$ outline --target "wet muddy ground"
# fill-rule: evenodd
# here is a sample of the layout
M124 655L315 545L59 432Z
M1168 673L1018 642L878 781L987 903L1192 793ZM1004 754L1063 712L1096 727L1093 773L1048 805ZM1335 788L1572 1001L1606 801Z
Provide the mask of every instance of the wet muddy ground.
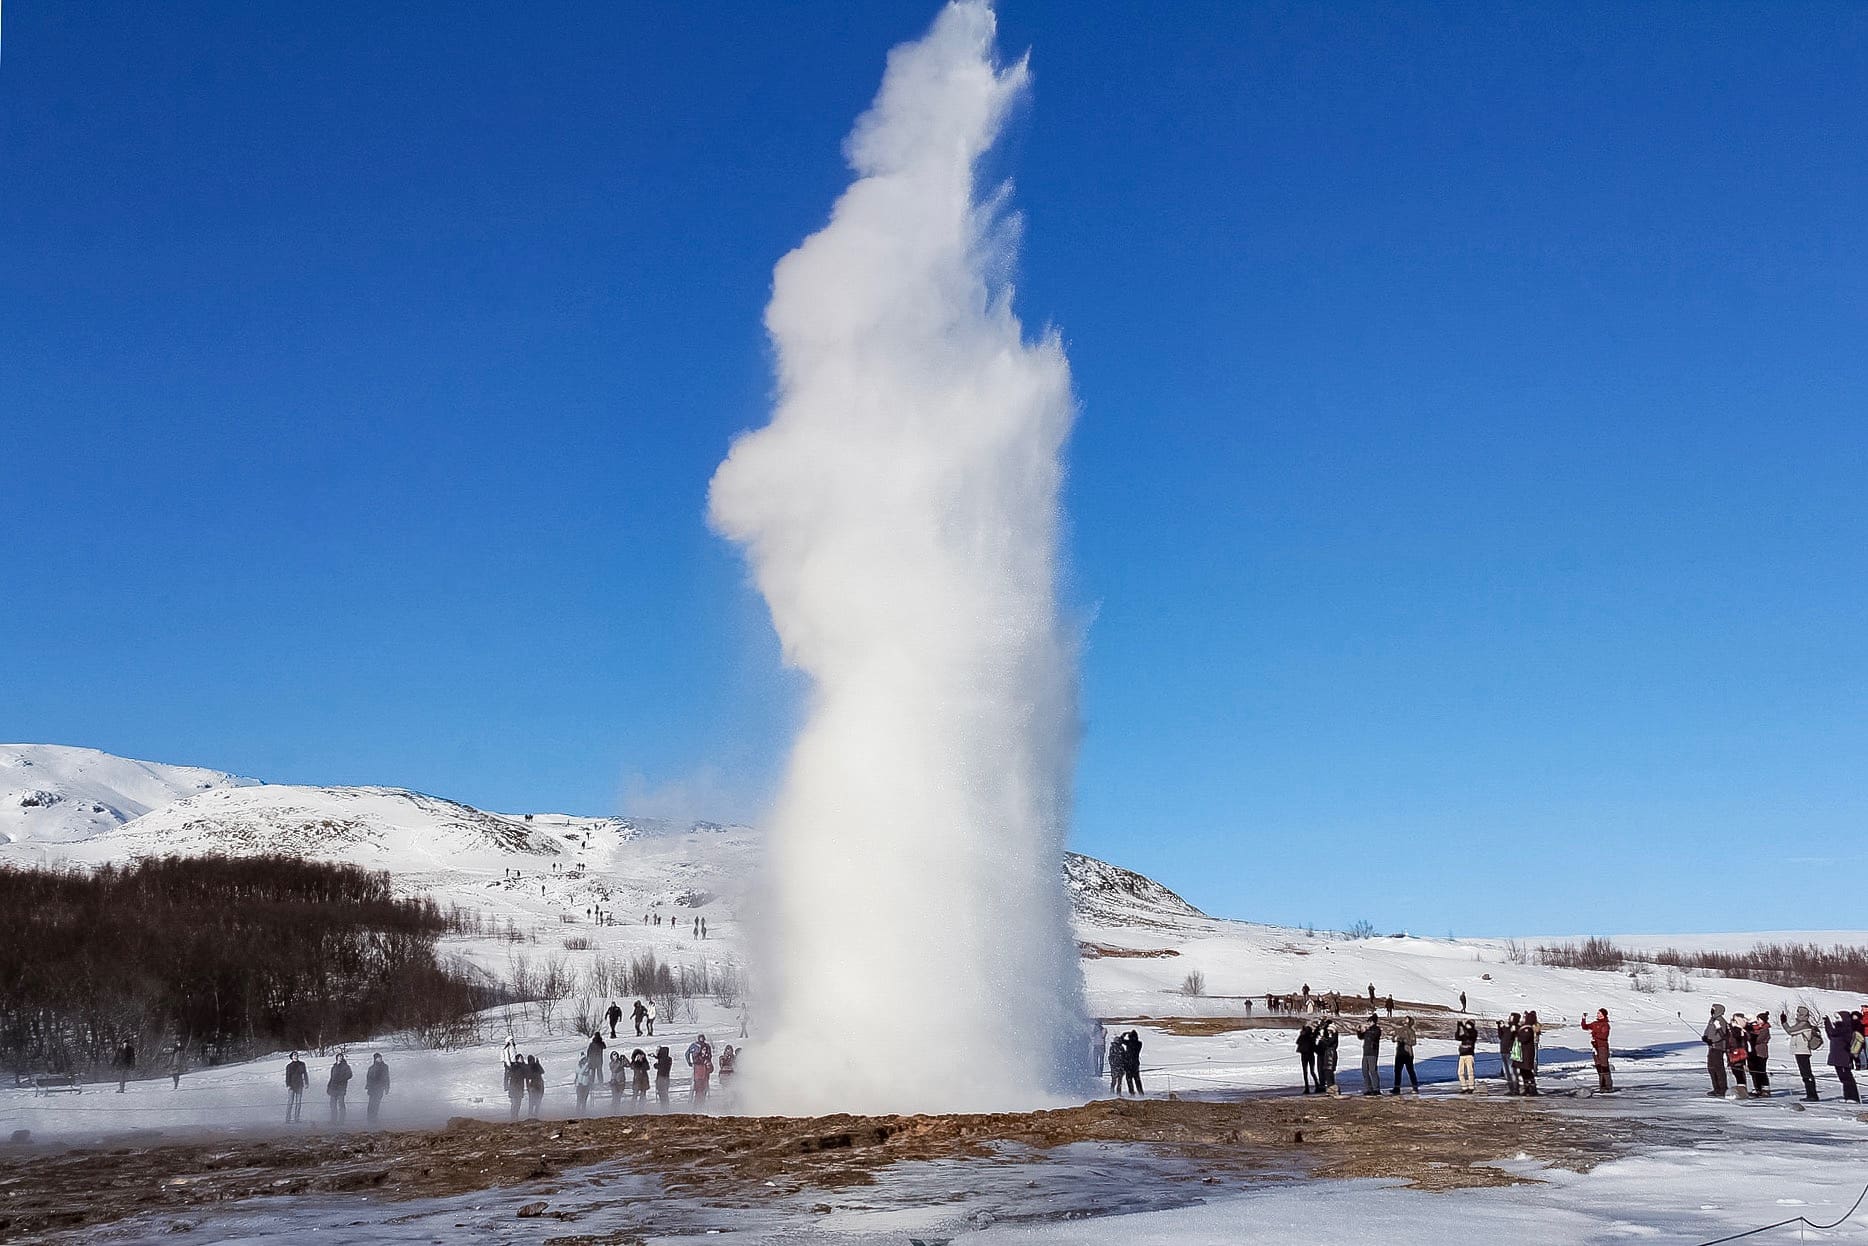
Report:
M893 1165L917 1162L1022 1163L1083 1144L1117 1144L1127 1153L1182 1161L1193 1179L1213 1184L1302 1178L1388 1177L1435 1191L1522 1181L1492 1163L1523 1155L1560 1167L1585 1170L1634 1146L1640 1126L1583 1117L1522 1100L1297 1097L1229 1102L1156 1100L1104 1101L1046 1112L939 1116L720 1117L684 1114L502 1123L460 1118L439 1129L372 1133L330 1130L260 1138L219 1136L63 1151L25 1147L0 1150L0 1240L90 1232L125 1218L194 1212L247 1199L360 1196L377 1203L524 1189L545 1204L566 1187L589 1188L588 1171L601 1165L673 1195L733 1208L781 1197L808 1200L821 1191L825 1212Z

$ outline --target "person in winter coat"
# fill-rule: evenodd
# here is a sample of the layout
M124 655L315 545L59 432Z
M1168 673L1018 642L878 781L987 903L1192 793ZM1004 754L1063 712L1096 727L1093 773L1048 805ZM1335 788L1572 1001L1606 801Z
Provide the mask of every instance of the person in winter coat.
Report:
M1296 1037L1296 1048L1300 1058L1300 1069L1303 1080L1303 1094L1320 1093L1323 1088L1320 1080L1316 1075L1316 1030L1310 1022L1304 1022ZM1316 1085L1313 1092L1313 1081Z
M536 1055L526 1056L524 1084L527 1100L528 1117L532 1119L538 1118L545 1090L544 1070Z
M1702 1041L1707 1048L1708 1070L1712 1085L1707 1097L1725 1098L1727 1092L1727 1051L1729 1043L1729 1024L1725 1018L1725 1009L1723 1005L1713 1004L1710 1009L1709 1020L1702 1034Z
M1766 1096L1771 1095L1768 1056L1771 1033L1767 1011L1760 1014L1750 1022L1747 1031L1747 1045L1749 1050L1747 1068L1751 1078L1753 1095Z
M1126 1036L1119 1033L1110 1041L1107 1056L1111 1092L1121 1096L1123 1090L1127 1055Z
M613 1115L621 1110L622 1100L628 1089L629 1073L629 1062L619 1050L612 1050L609 1055L606 1081L610 1092L610 1109Z
M1852 1069L1855 1053L1851 1048L1858 1031L1850 1013L1840 1012L1834 1022L1824 1018L1824 1026L1829 1042L1827 1062L1835 1073L1841 1085L1844 1100L1859 1103L1861 1098Z
M1393 1075L1394 1081L1391 1093L1397 1096L1401 1094L1401 1074L1405 1067L1414 1095L1419 1096L1419 1085L1414 1063L1414 1049L1417 1038L1415 1020L1407 1015L1396 1030L1394 1036L1395 1049Z
M524 1057L519 1054L514 1046L511 1059L504 1065L504 1087L510 1102L510 1119L516 1122L519 1118L526 1090L527 1074L528 1070Z
M643 1021L647 1016L647 1011L642 1001L638 999L633 1002L631 1015L635 1028L636 1036L643 1036Z
M1339 1097L1336 1073L1338 1068L1340 1035L1333 1020L1325 1019L1317 1029L1317 1060L1318 1076L1322 1093L1327 1093L1334 1097Z
M327 1093L330 1103L330 1119L334 1122L342 1122L346 1119L347 1097L347 1088L352 1076L352 1071L344 1055L340 1053L333 1064L327 1083Z
M1590 1036L1595 1068L1598 1075L1600 1094L1613 1091L1610 1067L1610 1050L1609 1046L1610 1022L1606 1008L1599 1008L1594 1021L1585 1020L1581 1023L1584 1030Z
M1516 1055L1521 1094L1528 1096L1537 1096L1538 1050L1542 1029L1535 1010L1528 1010L1519 1025L1516 1034L1514 1048Z
M1141 1055L1143 1043L1137 1030L1130 1030L1125 1037L1125 1079L1129 1090L1136 1095L1145 1094L1141 1078Z
M738 1053L734 1047L730 1044L724 1047L719 1060L718 1073L722 1088L726 1088L735 1071Z
M691 1100L697 1106L705 1102L709 1091L711 1077L714 1067L714 1052L705 1035L701 1034L687 1049L685 1055L686 1063L691 1069Z
M587 1046L586 1054L590 1061L593 1075L600 1075L603 1066L603 1056L606 1049L606 1045L600 1033L593 1033Z
M370 1066L366 1073L367 1120L372 1123L378 1120L382 1100L390 1091L390 1076L388 1067L380 1053L376 1053Z
M592 1062L590 1054L587 1052L579 1057L574 1079L574 1088L577 1111L580 1116L586 1112L588 1099L595 1085L597 1074Z
M172 1089L179 1090L179 1083L185 1070L186 1062L186 1051L182 1042L177 1040L169 1054L169 1062L172 1079Z
M1746 1066L1749 1052L1748 1043L1749 1037L1747 1017L1741 1013L1734 1013L1728 1021L1726 1058L1733 1085L1734 1097L1741 1099L1747 1098Z
M632 1051L627 1064L631 1077L632 1111L641 1111L645 1108L650 1082L650 1061L643 1049L637 1048Z
M1380 1095L1379 1057L1382 1032L1377 1016L1371 1011L1367 1025L1356 1031L1356 1036L1362 1043L1362 1082L1364 1095Z
M613 1000L605 1013L605 1017L608 1022L611 1040L616 1037L616 1026L624 1015L618 1003Z
M672 1065L672 1057L669 1050L665 1045L657 1048L654 1062L655 1084L659 1107L665 1110L669 1105L669 1088Z
M1460 1093L1476 1093L1476 1081L1475 1058L1478 1039L1478 1027L1471 1019L1463 1019L1455 1025L1454 1036L1458 1053L1457 1071Z
M1822 1049L1824 1036L1807 1006L1799 1005L1794 1021L1780 1011L1780 1024L1785 1031L1788 1043L1806 1091L1804 1101L1819 1102L1816 1079L1812 1068L1812 1055Z
M1517 1064L1512 1054L1520 1021L1520 1013L1511 1013L1508 1019L1497 1024L1496 1031L1501 1060L1501 1073L1506 1085L1506 1092L1511 1095L1518 1095L1521 1089L1517 1069Z
M285 1081L288 1092L288 1100L285 1120L293 1124L302 1120L303 1099L309 1080L307 1067L298 1057L298 1053L293 1051L285 1072Z
M126 1092L127 1081L133 1074L135 1067L135 1048L127 1039L116 1052L113 1059L113 1064L119 1072L119 1084L117 1093L121 1094Z
M645 1021L647 1029L647 1036L653 1037L655 1032L655 1023L657 1019L656 1009L652 1001L645 1006Z

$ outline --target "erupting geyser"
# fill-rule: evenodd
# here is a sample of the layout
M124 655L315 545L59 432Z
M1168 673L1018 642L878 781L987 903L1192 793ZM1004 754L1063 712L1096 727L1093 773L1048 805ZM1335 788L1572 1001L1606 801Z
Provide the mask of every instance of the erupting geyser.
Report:
M879 94L846 143L855 178L824 227L778 264L766 324L775 349L779 396L769 425L739 438L711 484L710 515L720 531L744 545L788 659L813 680L812 701L771 820L757 1054L740 1077L759 1110L993 1110L1033 1105L1083 1085L1089 1059L1081 980L1060 872L1077 731L1075 649L1056 602L1061 454L1075 410L1066 359L1056 334L1026 342L1006 283L1017 240L1004 189L976 195L975 167L1027 85L1026 64L997 65L991 6L972 0L948 5L922 40L892 50Z

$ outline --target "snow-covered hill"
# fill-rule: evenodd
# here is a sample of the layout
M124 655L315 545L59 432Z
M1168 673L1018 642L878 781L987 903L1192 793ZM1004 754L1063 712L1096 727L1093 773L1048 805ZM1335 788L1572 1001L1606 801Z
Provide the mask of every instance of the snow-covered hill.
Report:
M138 761L90 749L54 745L0 744L0 843L70 844L105 833L147 813L198 793L251 786L258 781L211 770Z

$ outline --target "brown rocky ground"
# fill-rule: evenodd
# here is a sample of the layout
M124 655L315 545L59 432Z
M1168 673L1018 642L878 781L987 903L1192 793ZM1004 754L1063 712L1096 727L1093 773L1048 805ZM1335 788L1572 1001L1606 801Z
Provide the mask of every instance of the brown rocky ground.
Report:
M0 1240L91 1228L137 1214L178 1212L255 1197L355 1192L404 1200L534 1184L544 1196L564 1171L609 1162L657 1176L666 1188L734 1205L742 1199L870 1183L878 1171L900 1161L995 1156L1005 1144L1024 1155L1071 1143L1133 1144L1183 1156L1220 1181L1266 1177L1394 1177L1433 1190L1510 1184L1519 1180L1488 1163L1522 1153L1564 1167L1583 1170L1626 1149L1636 1127L1623 1122L1618 1131L1523 1100L1283 1097L1228 1103L1174 1100L1102 1101L1060 1110L1017 1114L792 1118L718 1117L683 1114L504 1123L457 1118L442 1129L372 1133L334 1131L256 1139L223 1137L61 1152L28 1148L0 1151Z

